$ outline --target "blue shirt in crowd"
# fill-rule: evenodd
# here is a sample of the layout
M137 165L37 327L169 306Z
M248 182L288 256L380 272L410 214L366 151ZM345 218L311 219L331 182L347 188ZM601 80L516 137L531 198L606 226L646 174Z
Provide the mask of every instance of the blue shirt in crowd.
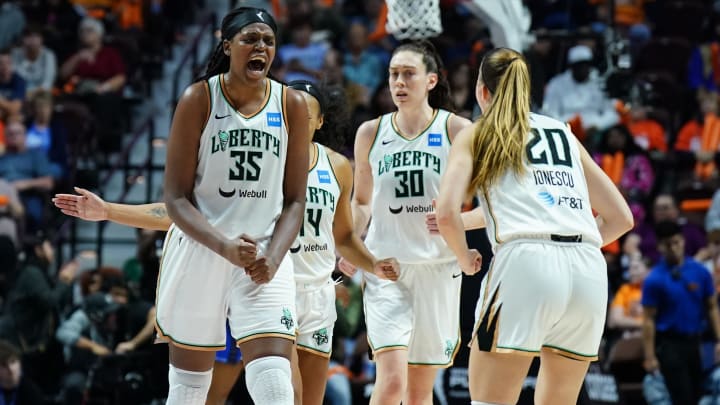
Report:
M644 282L642 292L642 306L657 308L655 323L657 332L668 332L682 334L698 334L702 332L707 312L706 307L707 299L714 295L714 287L711 275L703 265L690 258L686 258L681 266L669 266L663 259L654 267Z
M10 182L18 180L23 180L53 175L52 169L49 161L44 152L38 149L28 149L19 153L8 152L0 156L0 177Z

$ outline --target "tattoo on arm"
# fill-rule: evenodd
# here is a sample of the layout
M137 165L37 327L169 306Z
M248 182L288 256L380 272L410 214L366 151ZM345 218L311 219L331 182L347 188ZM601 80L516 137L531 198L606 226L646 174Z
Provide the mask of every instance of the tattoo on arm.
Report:
M153 217L158 218L166 218L167 216L167 212L166 208L160 207L155 207L147 211L147 213Z

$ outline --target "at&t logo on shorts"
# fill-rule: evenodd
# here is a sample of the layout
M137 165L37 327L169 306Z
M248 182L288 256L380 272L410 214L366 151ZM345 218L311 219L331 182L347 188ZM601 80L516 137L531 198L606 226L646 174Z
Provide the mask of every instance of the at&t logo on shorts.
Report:
M282 119L281 114L278 112L268 112L267 115L267 125L271 127L281 127L281 123Z
M331 178L329 172L326 170L319 170L317 171L318 179L319 183L324 184L330 184L331 182Z
M442 146L442 134L438 133L432 133L428 134L428 146L433 147L437 147Z

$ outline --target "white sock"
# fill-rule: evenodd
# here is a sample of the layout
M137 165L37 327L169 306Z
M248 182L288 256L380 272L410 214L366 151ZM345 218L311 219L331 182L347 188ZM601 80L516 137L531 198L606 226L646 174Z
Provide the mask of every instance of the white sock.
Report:
M498 405L500 404L495 404L486 402L478 401L471 401L471 405Z
M176 368L171 364L169 367L169 375L168 373L169 387L168 396L166 401L166 405L204 405L211 382L212 378L212 369L202 372L190 371Z
M245 372L246 384L251 397L256 405L293 405L294 399L290 364L289 360L278 356L269 356L256 359L252 361L245 366Z

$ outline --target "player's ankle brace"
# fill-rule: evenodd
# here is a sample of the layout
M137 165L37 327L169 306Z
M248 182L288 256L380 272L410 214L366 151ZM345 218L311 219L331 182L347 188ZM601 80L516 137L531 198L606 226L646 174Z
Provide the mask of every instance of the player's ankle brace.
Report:
M168 397L165 405L204 405L211 382L212 378L212 369L202 372L190 371L177 368L170 364L168 377L169 385Z
M256 359L247 364L245 368L246 378L246 384L251 397L256 405L293 405L294 401L290 364L289 360L278 356L269 356Z

